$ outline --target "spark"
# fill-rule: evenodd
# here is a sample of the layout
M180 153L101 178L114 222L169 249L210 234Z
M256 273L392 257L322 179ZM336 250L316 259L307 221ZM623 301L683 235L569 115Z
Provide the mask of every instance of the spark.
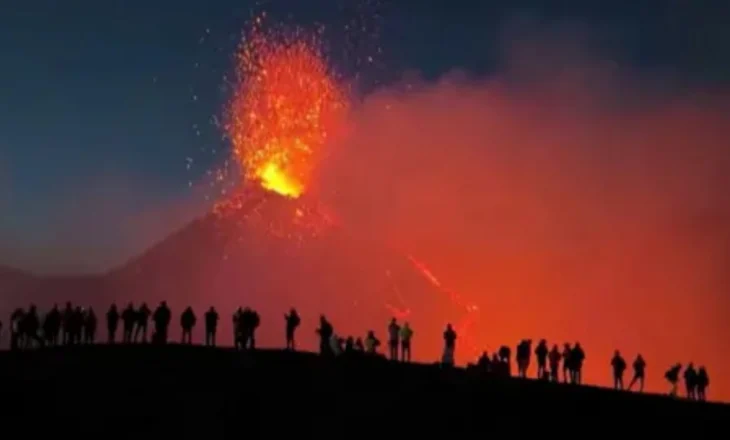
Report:
M246 179L259 182L263 188L291 198L297 198L302 195L310 181L312 172L335 123L348 106L344 91L331 71L320 49L317 34L311 35L302 32L264 31L262 17L257 17L254 26L238 50L236 71L238 80L233 98L228 109L227 132L233 144L233 154Z
M341 226L335 213L312 197L302 197L308 190L319 160L325 152L328 140L338 129L349 108L349 101L345 89L330 68L320 48L320 33L310 34L299 31L263 30L265 13L254 20L252 27L239 47L236 58L236 81L232 84L234 92L221 125L231 143L231 158L243 180L237 187L214 205L214 212L224 218L234 213L245 213L243 220L262 225L270 235L301 245L306 238L317 238L330 228ZM468 331L477 316L477 306L464 302L456 292L445 288L431 269L407 252L399 252L425 280L466 312L466 317L456 324L457 332L473 351L476 346ZM291 216L283 221L263 215L265 206L274 194L292 199ZM385 302L384 306L396 319L405 319L413 313L404 300L400 291L387 270L398 305ZM225 176L218 171L214 179L219 183ZM367 59L370 64L375 62L371 54ZM214 116L212 122L219 125Z
M461 335L472 355L478 353L478 346L470 330L471 326L475 323L479 309L477 305L469 303L462 299L458 293L452 290L444 288L439 280L425 264L409 254L406 254L406 258L410 261L414 268L439 291L448 296L451 302L462 308L466 313L463 319L458 322L455 326L456 333Z

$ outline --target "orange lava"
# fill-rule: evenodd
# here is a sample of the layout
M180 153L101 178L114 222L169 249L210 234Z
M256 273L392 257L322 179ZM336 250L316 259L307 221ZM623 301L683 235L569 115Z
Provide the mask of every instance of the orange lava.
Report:
M262 19L257 19L238 50L236 61L237 81L233 97L227 109L226 131L232 143L232 157L245 178L237 192L228 195L215 205L215 212L224 217L237 212L247 212L246 221L257 221L263 223L269 235L290 240L293 244L303 243L306 238L319 236L325 230L339 224L338 216L313 196L312 177L326 149L328 140L341 129L350 104L346 91L331 70L320 48L319 35L300 32L264 31ZM476 318L476 307L463 302L457 294L445 288L431 271L407 252L400 252L411 264L414 271L465 313L465 318L454 324L461 340L465 342L471 356L476 354L476 345L468 329ZM273 193L292 199L298 199L281 219L267 211L267 202L276 200L267 195ZM404 320L412 315L395 282L391 285L400 304L383 304L395 318Z
M331 133L346 110L348 102L344 89L337 81L319 47L318 37L302 32L287 33L274 31L263 31L260 17L241 45L237 57L237 87L228 110L227 132L233 144L233 155L246 179L259 182L263 188L291 198L300 197L309 184L313 170Z

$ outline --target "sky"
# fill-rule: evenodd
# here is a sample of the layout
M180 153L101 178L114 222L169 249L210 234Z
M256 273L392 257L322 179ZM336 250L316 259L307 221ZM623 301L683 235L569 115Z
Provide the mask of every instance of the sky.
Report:
M728 12L722 1L691 2L683 1L654 2L650 8L630 1L602 2L564 1L545 3L540 1L424 2L383 1L376 3L316 0L312 2L272 1L259 5L248 1L178 2L68 1L8 1L0 18L0 49L3 58L0 86L4 104L0 113L0 262L40 272L93 272L107 269L137 253L204 209L207 192L188 185L202 180L211 165L224 158L227 144L211 120L220 114L229 95L223 76L232 74L232 55L250 11L265 9L276 19L306 26L318 21L337 29L354 16L364 14L369 29L376 29L377 42L358 35L358 52L365 53L368 45L382 48L379 67L363 73L365 88L415 74L432 80L456 68L477 75L490 75L501 68L503 50L516 38L539 29L554 34L578 35L596 53L648 75L647 84L666 83L672 92L685 90L690 84L705 87L730 81L730 56L725 49L730 33L722 23ZM344 72L357 70L345 52L333 50L333 59Z

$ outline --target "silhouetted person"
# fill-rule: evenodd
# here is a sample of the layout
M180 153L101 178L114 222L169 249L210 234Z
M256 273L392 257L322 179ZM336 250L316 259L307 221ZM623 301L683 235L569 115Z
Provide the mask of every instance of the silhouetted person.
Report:
M508 375L507 370L507 366L502 361L497 353L493 353L492 358L490 364L490 371L495 375L501 377Z
M694 367L693 363L691 361L685 370L683 375L685 383L686 391L686 397L690 400L696 400L697 396L696 392L697 386L697 378L698 374Z
M256 347L256 342L255 333L260 324L260 317L258 313L252 309L246 308L243 315L244 327L244 348L255 349Z
M537 377L540 378L544 378L547 373L547 360L549 351L546 340L542 339L539 343L535 350L536 357L538 366Z
M106 316L108 336L108 342L113 345L116 341L116 333L118 328L118 324L120 317L116 304L112 304L107 312Z
M59 341L58 341L61 328L61 313L56 303L53 307L46 315L42 326L45 339L47 344L53 346L57 346Z
M320 326L316 331L320 337L320 341L319 345L320 349L320 354L327 356L332 355L331 349L329 341L334 331L332 326L327 320L324 315L321 315L320 320Z
M355 344L354 339L351 335L346 339L345 346L345 353L350 354L354 353L355 349L354 344Z
M371 329L367 334L365 341L365 350L367 354L373 355L377 354L378 347L382 344L378 338L377 338Z
M640 353L633 363L634 375L628 387L628 390L631 390L634 384L638 381L639 383L639 392L643 392L645 377L645 373L646 363Z
M44 346L44 342L38 333L40 326L40 321L38 315L37 309L35 305L31 305L28 311L24 316L22 320L22 326L24 334L25 344L26 348L29 348L31 343L34 342L40 347Z
M290 314L285 314L285 327L286 345L286 349L291 350L296 350L295 338L295 334L296 330L301 323L301 319L297 313L296 309L292 308L289 313Z
M121 316L123 323L123 343L131 343L133 339L133 333L135 324L137 321L137 314L131 301L123 311Z
M344 348L343 347L343 343L344 341L335 334L334 333L330 339L330 345L332 352L334 356L338 356L342 354Z
M243 349L243 326L244 322L243 317L243 310L240 306L233 315L233 327L234 345L237 350Z
M566 383L572 382L574 376L573 371L572 349L569 343L565 343L562 353L563 363L563 382Z
M489 373L491 370L491 363L489 355L488 355L487 351L483 351L477 362L477 367L481 373Z
M571 352L570 358L571 362L572 374L572 382L579 385L582 383L582 371L583 363L585 359L585 353L581 347L580 343L576 342Z
M140 333L141 335L141 341L147 343L147 336L148 322L151 315L151 311L148 307L146 303L142 303L139 309L136 313L136 327L134 333L133 341L137 343Z
M522 378L526 378L530 362L531 350L531 345L532 341L529 339L525 339L518 344L516 352L517 356L516 357L518 369L518 376Z
M11 341L10 346L11 350L15 351L21 349L24 344L24 333L23 324L24 320L25 312L22 308L16 308L11 315L10 320Z
M67 302L62 316L63 336L63 344L66 345L71 343L73 317L74 311L71 302Z
M98 320L93 308L90 307L85 317L85 321L84 330L85 340L87 344L91 344L95 343L95 338L98 322Z
M611 365L613 370L614 388L618 390L623 390L624 384L623 378L627 365L625 361L617 349L611 361Z
M677 384L679 380L679 374L681 370L682 366L680 363L678 363L665 372L665 377L669 383L670 383L671 387L669 395L672 396L676 396L677 390Z
M358 337L355 342L355 347L354 345L355 351L362 353L365 350L364 345L362 338Z
M457 335L450 324L447 324L446 329L443 334L444 344L444 352L442 360L442 364L446 366L454 366L455 350L455 346Z
M167 305L166 301L162 301L155 311L152 317L155 325L155 333L153 336L153 342L160 344L167 344L169 324L171 319L171 311Z
M406 321L400 330L401 350L402 360L405 362L411 362L411 340L413 335L413 331L410 326Z
M698 371L696 381L697 379L697 399L700 401L706 401L706 390L709 385L709 377L707 372L704 366L700 366Z
M206 333L205 344L211 346L216 346L216 338L217 326L219 318L219 314L212 305L205 315L205 331Z
M500 347L498 352L500 361L502 364L502 376L511 376L511 347L504 345Z
M85 315L83 308L78 305L74 310L72 314L71 323L71 344L80 344L83 340L84 325Z
M561 357L562 357L559 349L557 344L555 344L551 350L548 355L549 364L550 368L550 375L551 381L556 383L559 382L559 370Z
M180 323L182 330L182 334L181 343L186 344L192 344L192 331L196 323L197 318L194 312L191 307L187 307L183 312L180 319Z
M400 343L400 332L401 328L398 324L395 318L392 319L388 327L388 340L390 359L393 360L398 360L398 351Z
M252 339L253 325L253 311L249 307L245 307L242 312L239 318L239 324L241 336L241 348L245 350L249 348Z

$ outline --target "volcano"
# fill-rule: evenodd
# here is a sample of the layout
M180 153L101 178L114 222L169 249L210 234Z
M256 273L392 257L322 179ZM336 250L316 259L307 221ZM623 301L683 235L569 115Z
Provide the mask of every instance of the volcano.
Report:
M372 237L356 236L332 223L311 200L288 198L264 191L246 193L235 207L223 214L211 212L172 234L137 257L103 275L93 276L40 277L13 271L2 272L3 300L1 313L7 317L12 308L34 302L44 311L55 303L71 301L104 313L113 301L122 306L131 301L137 306L143 301L154 307L159 301L166 300L176 316L188 305L193 306L200 319L207 307L214 306L221 312L220 343L232 344L231 314L240 306L251 306L263 316L258 344L277 348L284 343L284 313L295 306L303 317L298 344L304 349L315 349L315 330L320 314L325 314L335 326L336 334L362 336L371 329L384 340L387 323L393 316L409 321L416 333L414 355L421 360L437 360L441 347L441 332L448 321L459 327L467 312L436 287L407 256L386 247ZM172 336L177 336L177 320L173 320ZM202 334L202 322L197 332Z

